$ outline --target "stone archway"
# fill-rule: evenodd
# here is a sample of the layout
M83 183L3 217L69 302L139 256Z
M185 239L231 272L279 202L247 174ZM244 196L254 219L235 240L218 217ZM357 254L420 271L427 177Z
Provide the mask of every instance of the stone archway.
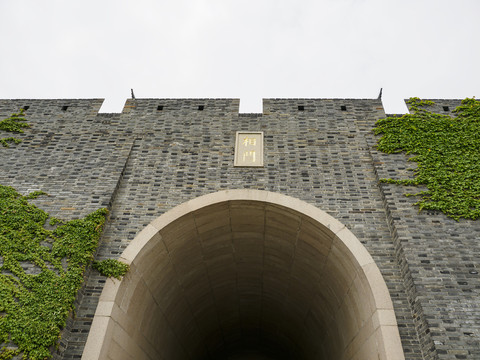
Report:
M102 292L82 359L193 359L346 359L404 359L393 307L388 290L378 268L365 248L345 226L324 212L302 201L280 194L255 190L227 190L203 196L180 205L156 219L137 236L122 254L122 260L131 265L131 270L122 281L109 279Z

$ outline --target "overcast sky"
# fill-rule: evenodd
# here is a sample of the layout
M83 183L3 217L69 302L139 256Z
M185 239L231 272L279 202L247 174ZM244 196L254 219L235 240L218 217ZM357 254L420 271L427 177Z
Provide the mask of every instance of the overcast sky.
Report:
M376 98L382 86L384 106L389 113L407 112L402 99L414 96L429 98L451 98L480 97L480 0L213 0L87 0L77 1L55 0L0 0L0 98L105 98L103 112L120 112L133 87L137 98L169 98L208 97L241 98L241 112L261 112L261 99L274 97L343 98Z

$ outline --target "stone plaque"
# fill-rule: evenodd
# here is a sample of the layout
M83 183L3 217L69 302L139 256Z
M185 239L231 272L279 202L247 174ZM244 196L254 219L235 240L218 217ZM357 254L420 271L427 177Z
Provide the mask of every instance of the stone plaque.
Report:
M235 153L234 166L245 167L258 167L263 166L263 132L258 132L238 131L236 134Z

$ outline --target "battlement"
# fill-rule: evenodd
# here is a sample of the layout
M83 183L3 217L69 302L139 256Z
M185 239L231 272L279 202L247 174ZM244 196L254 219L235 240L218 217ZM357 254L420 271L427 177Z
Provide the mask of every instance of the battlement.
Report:
M138 98L134 99L127 99L121 113L150 114L160 115L164 112L183 113L199 112L208 112L231 114L239 113L240 99L186 98L167 98L163 99L155 98ZM322 99L308 98L268 98L263 100L263 114L280 113L293 114L298 112L313 113L325 113L332 114L338 112L344 114L355 111L376 110L384 110L380 99L358 99L326 98ZM0 99L0 116L7 116L24 108L30 116L58 116L62 114L68 114L96 116L105 100L98 98L96 99ZM432 101L436 103L428 109L438 113L451 114L454 109L461 104L461 100L455 99L423 99Z
M173 112L180 113L200 111L213 112L239 113L240 99L214 99L210 98L180 99L135 98L137 99L127 99L121 113L130 113L161 114L161 112ZM0 99L0 115L5 115L25 109L31 115L43 114L55 116L63 113L83 115L97 114L103 103L104 99ZM348 112L365 109L373 106L382 107L381 101L376 99L285 99L272 98L274 99L263 99L263 113L266 114L274 112L295 113L299 111L311 112L334 111L341 111Z
M0 99L0 116L9 116L11 113L18 112L22 109L26 110L29 115L48 115L73 114L84 116L86 115L95 116L98 112L104 100L102 99L7 99Z
M264 114L273 113L294 113L298 112L313 113L324 113L333 114L339 112L343 114L356 111L363 111L367 109L371 110L374 109L383 110L381 100L375 99L311 99L294 98L290 99L263 99L263 110Z
M453 110L460 105L461 105L461 100L457 99L422 99L422 100L435 102L434 103L434 104L425 108L429 111L434 112L439 114L450 115L454 115ZM410 111L410 107L407 102L407 105Z

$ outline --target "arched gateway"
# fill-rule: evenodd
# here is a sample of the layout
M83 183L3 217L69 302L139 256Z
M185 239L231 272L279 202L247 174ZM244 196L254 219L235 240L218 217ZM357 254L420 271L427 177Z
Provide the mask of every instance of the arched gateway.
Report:
M404 359L393 307L388 290L378 268L365 248L345 226L324 212L300 200L276 193L253 190L227 190L199 197L176 207L158 218L139 233L122 255L122 260L132 267L122 281L108 279L101 296L83 355L84 360L105 359L193 359L330 359Z

